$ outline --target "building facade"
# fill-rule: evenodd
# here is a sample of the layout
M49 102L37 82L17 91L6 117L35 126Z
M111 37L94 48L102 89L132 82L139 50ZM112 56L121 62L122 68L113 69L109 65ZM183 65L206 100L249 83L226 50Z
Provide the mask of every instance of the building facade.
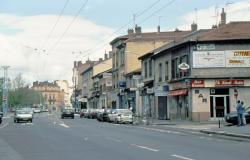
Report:
M190 32L190 31L163 32L161 32L158 28L158 32L142 33L141 27L135 26L135 33L133 29L128 29L128 34L120 37L115 38L110 44L112 45L113 62L112 71L113 89L114 89L112 97L112 104L113 108L126 108L128 107L126 98L124 92L126 88L126 79L125 75L136 70L141 68L141 64L138 58L147 52L159 47L172 41L177 37L181 37Z
M60 111L62 106L64 106L65 105L64 100L64 93L63 89L62 89L58 86L56 82L50 82L47 81L43 82L33 82L32 90L33 88L36 91L41 92L44 100L44 104L47 109L52 110Z
M247 92L250 91L249 79L250 75L249 65L250 55L250 32L246 29L250 26L250 22L232 22L210 30L200 30L174 43L170 43L158 49L151 53L147 53L148 57L142 57L142 63L152 60L154 64L154 78L153 86L155 98L155 105L156 117L160 119L175 119L199 121L216 120L224 117L228 113L235 110L235 104L237 99L244 101L247 106L250 103ZM143 67L141 73L145 75L148 69ZM161 106L166 107L163 111ZM163 99L158 97L165 97L164 101ZM148 79L145 78L144 83ZM163 112L166 115L162 116Z

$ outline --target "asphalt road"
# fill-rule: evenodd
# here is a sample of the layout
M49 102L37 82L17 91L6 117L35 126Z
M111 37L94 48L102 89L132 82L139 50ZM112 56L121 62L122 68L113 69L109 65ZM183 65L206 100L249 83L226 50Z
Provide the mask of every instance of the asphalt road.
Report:
M250 142L241 142L211 137L203 135L190 134L182 133L174 131L162 132L155 130L149 130L127 125L120 125L98 122L96 120L82 119L76 116L75 119L66 119L62 120L53 115L44 114L36 114L33 123L22 123L14 124L12 118L4 119L3 124L0 125L0 160L78 160L82 159L89 160L172 160L250 160Z

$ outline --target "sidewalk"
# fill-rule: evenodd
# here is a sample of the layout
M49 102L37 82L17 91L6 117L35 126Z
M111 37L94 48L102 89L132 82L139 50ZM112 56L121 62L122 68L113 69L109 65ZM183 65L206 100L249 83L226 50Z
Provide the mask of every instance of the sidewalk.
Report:
M148 125L145 123L139 125L144 125L145 127L150 128L166 130L170 129L177 130L184 132L192 132L208 134L213 134L237 138L243 138L250 139L250 124L247 125L242 127L232 126L224 122L220 122L220 129L219 126L219 122L217 121L196 122L181 120L170 121L168 120L157 120L153 119L155 120L149 120Z

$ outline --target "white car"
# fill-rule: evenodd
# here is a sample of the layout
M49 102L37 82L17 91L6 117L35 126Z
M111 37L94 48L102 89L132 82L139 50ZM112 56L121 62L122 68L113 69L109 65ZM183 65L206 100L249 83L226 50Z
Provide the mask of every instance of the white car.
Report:
M30 111L24 110L17 110L14 115L14 123L17 123L21 121L32 122L33 118L33 116Z
M33 111L35 113L40 113L41 111L41 109L39 108L34 108Z
M117 109L113 110L111 114L108 115L109 117L110 122L119 123L133 123L133 115L132 111L131 111L128 109Z

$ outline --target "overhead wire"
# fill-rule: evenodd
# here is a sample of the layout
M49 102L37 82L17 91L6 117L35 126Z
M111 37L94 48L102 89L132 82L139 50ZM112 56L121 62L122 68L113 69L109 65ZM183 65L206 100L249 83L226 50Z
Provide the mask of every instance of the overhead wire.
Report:
M111 38L118 32L126 27L131 23L132 23L134 19L130 19L128 22L117 29L109 35L106 37L109 37L105 39L103 43L99 44L101 43L96 43L95 47L96 46L95 48L94 48L96 50L101 48L107 45L107 41L111 39L109 38ZM141 16L147 12L160 2L162 0L158 0L154 2L149 6L140 12L135 14L136 18L140 17ZM91 52L93 49L93 48L92 48L88 49L84 52L86 53L88 53L84 55L85 58L87 54L88 55L90 54L87 52Z
M154 15L161 11L163 9L169 6L177 0L171 0L160 8L155 11L144 19L139 23L138 24L140 25L146 21ZM137 16L135 17L139 17L151 9L158 3L161 1L159 0L156 1L148 7L139 13L135 15ZM107 45L107 42L106 42L102 43L103 44L97 46L97 47L86 50L86 53L88 53L83 56L85 57L87 55L95 54L93 53L95 52L90 53L88 52L99 49ZM132 22L133 20L132 18L127 25L126 23L126 26L125 25L116 30L115 33L119 31L125 27Z
M54 31L62 16L69 2L69 0L66 0L64 5L59 14L56 20L56 21L50 31L45 40L41 46L40 48L42 49L40 50L44 50L44 47L52 35Z
M66 28L63 33L59 38L49 50L50 52L53 51L64 37L72 25L78 17L79 16L81 12L87 4L88 0L85 0L81 7L80 8L77 12L73 19L71 21Z

